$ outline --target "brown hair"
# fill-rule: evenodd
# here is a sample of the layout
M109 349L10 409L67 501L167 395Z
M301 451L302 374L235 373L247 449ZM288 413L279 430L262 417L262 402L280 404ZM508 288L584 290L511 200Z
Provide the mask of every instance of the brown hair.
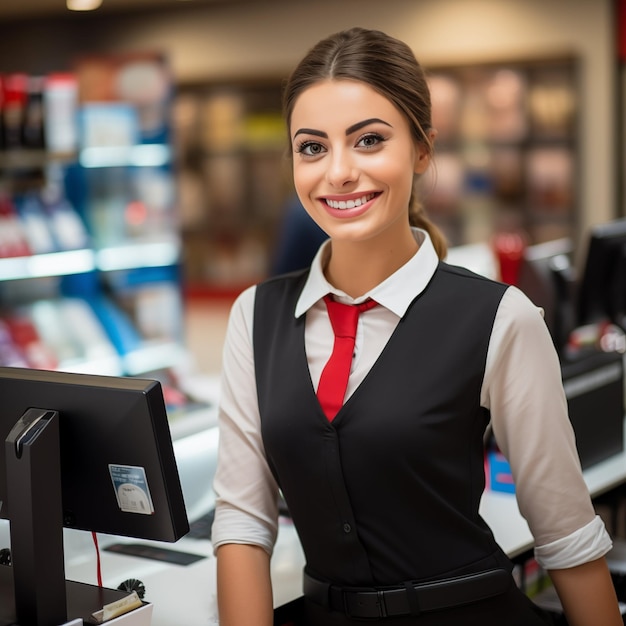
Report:
M424 71L410 48L403 42L380 31L356 27L332 35L318 42L299 63L289 78L283 94L283 108L288 128L296 100L303 91L319 81L329 79L341 79L356 80L367 84L393 103L406 117L416 141L427 147L432 157L433 145L428 133L432 128L430 94ZM445 258L447 247L445 237L438 227L428 218L423 207L412 192L409 209L409 220L412 225L424 229L429 233L439 258Z

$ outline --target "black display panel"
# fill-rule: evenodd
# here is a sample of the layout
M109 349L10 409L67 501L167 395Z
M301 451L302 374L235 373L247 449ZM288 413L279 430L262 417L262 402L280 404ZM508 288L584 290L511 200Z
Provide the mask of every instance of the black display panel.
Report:
M62 527L146 539L174 542L188 532L189 527L160 382L151 380L2 367L0 371L0 509L0 517L10 520L12 561L17 621L21 624L45 624L47 612L63 623L66 608L57 596L65 596L62 538Z
M626 217L594 227L591 231L588 244L587 254L578 293L578 319L579 325L609 321L626 330Z

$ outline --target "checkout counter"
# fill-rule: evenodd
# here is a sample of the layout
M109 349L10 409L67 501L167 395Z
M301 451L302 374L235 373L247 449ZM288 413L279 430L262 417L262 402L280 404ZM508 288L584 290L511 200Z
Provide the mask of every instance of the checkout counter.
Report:
M184 537L175 544L163 544L100 536L103 585L115 588L123 581L134 578L142 581L146 589L145 600L153 604L152 626L170 626L183 623L187 626L204 626L217 623L215 561L210 540ZM491 527L497 540L507 554L514 558L532 550L533 540L530 531L517 506L515 495L486 490L481 503L481 514ZM275 606L280 606L301 595L301 576L304 560L295 530L288 519L281 519L278 540L272 560L272 572ZM79 531L66 531L66 574L69 579L95 584L95 554L90 535ZM626 481L626 452L622 452L583 471L585 480L592 496L599 496ZM206 445L203 456L205 460L212 446L217 444L217 428L213 426L206 430L175 440L175 450L180 449L187 453L197 444L199 450ZM145 547L144 557L105 550L108 544L125 542ZM171 561L181 554L201 557L186 565ZM181 475L185 485L185 466L183 461Z
M216 563L208 533L202 533L202 527L210 528L210 515L215 503L211 487L217 461L218 430L217 423L218 380L204 381L202 385L204 392L209 389L210 407L171 424L172 437L184 496L192 531L174 544L99 535L102 580L104 587L115 589L122 583L140 581L145 587L144 601L152 604L151 626L171 626L178 623L187 626L205 626L218 623L216 604ZM527 524L520 514L515 495L487 490L482 497L480 513L492 529L496 539L506 553L513 559L532 553L533 539ZM304 559L295 530L289 519L281 517L277 543L271 564L275 606L281 606L301 595L301 581ZM64 529L66 579L95 585L97 577L96 553L90 533ZM626 482L626 439L616 452L583 468L584 477L592 497L596 498ZM8 522L0 520L0 548L9 546ZM621 429L622 440L626 428Z
M211 381L211 388L215 393L211 409L172 424L172 437L192 532L174 544L134 540L128 538L99 535L103 586L115 589L124 581L139 580L145 585L145 600L153 605L151 626L171 626L178 623L187 626L205 626L217 623L215 561L210 540L193 530L201 527L203 521L214 506L214 497L210 488L216 465L218 436L217 423L217 381ZM486 490L481 501L480 513L492 529L496 539L506 553L514 559L532 551L533 539L527 524L520 514L514 494ZM281 518L278 539L271 565L275 606L280 606L301 595L301 578L304 559L294 527L288 518ZM96 555L90 533L65 529L66 578L96 585ZM626 482L626 440L622 450L584 469L584 477L592 497L598 497ZM0 520L0 547L8 545L8 523Z

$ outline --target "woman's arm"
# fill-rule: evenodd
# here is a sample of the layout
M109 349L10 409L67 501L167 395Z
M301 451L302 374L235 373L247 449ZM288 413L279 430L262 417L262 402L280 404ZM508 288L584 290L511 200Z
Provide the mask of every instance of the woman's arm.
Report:
M219 414L219 439L218 463L214 483L217 504L212 533L212 539L217 560L217 600L221 626L271 626L273 622L273 602L270 571L270 555L276 538L278 517L277 500L278 489L266 462L260 431L260 419L256 394L252 340L252 321L255 289L251 288L242 293L233 306L229 320L224 349Z
M494 430L498 444L509 460L515 477L517 498L520 510L528 522L535 540L535 556L540 565L550 573L571 626L622 626L614 589L603 555L611 548L610 538L600 518L596 515L581 470L561 378L560 364L547 329L536 308L519 290L512 288L505 293L494 324L481 400L484 406L490 409Z
M616 594L605 559L601 558L572 568L556 570L550 570L549 574L554 584L564 609L565 615L570 626L623 626L623 621L619 611Z
M273 626L273 602L270 572L270 558L267 552L258 546L246 544L224 544L217 549L217 591L220 626Z

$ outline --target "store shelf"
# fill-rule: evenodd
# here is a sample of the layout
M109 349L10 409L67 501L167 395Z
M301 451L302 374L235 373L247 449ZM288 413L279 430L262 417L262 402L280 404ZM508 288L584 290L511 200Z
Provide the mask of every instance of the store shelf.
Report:
M101 146L84 148L79 155L79 162L82 167L89 168L122 167L161 167L169 164L171 159L171 151L168 145L161 144L141 144L129 146Z
M177 237L164 237L154 241L131 242L101 249L95 252L95 264L97 269L104 272L139 268L144 267L159 267L175 265L179 262L181 254L181 243Z
M433 104L433 125L438 131L434 169L425 177L424 205L433 220L442 228L452 245L475 243L498 232L523 232L532 244L573 235L578 217L579 141L577 120L580 103L577 58L564 56L430 67L429 82Z
M94 251L90 249L79 249L81 250L64 251L23 257L5 258L0 259L0 281L13 280L21 280L35 278L70 275L90 272L96 270L96 257Z
M17 170L27 168L41 168L51 163L72 163L76 158L76 154L72 153L55 153L44 150L17 149L0 152L0 170L5 171Z
M116 376L122 376L124 373L121 361L116 355L76 361L61 364L57 369L65 372L87 374L93 375Z
M186 358L186 351L178 342L157 341L153 342L147 342L137 349L130 352L122 357L122 363L124 372L128 375L133 376L138 376L147 372L174 367L184 362Z
M57 276L65 276L90 272L98 270L103 272L151 267L159 267L175 265L179 262L181 251L180 241L175 238L167 238L162 240L132 243L105 248L100 250L84 249L41 254L23 257L0 258L0 281L17 280Z

